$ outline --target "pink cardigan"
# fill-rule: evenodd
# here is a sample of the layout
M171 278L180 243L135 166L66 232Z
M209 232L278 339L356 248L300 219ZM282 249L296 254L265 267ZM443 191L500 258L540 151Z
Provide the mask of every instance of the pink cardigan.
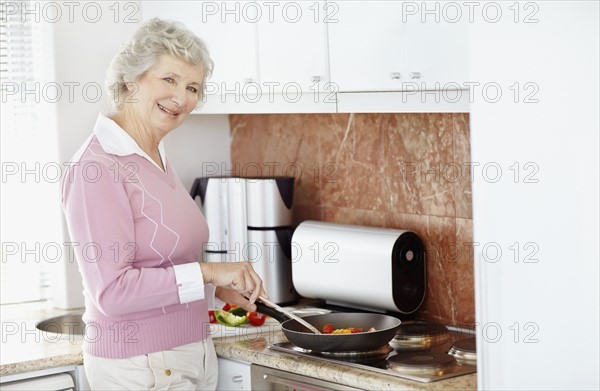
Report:
M108 358L124 358L163 350L206 339L209 329L207 300L214 292L204 286L198 261L204 244L208 238L208 227L202 214L166 160L161 146L166 172L149 159L130 136L108 117L100 114L92 135L75 156L63 178L63 204L71 239L83 280L86 310L84 316L86 327L83 350L90 355Z

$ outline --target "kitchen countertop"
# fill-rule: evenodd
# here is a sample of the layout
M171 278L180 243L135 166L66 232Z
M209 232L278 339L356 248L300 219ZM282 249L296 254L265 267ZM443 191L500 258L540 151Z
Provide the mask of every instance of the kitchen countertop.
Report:
M214 342L217 354L222 357L253 363L294 373L313 377L361 389L396 390L476 390L476 373L431 383L420 383L391 376L319 361L267 349L269 344L286 341L278 326L262 328L258 334L243 334L235 337L225 332L226 338L215 338ZM51 368L82 364L83 358L81 349L82 337L60 339L54 334L37 330L35 326L41 320L65 314L73 311L52 309L47 303L27 303L25 304L0 306L0 313L2 321L2 348L0 352L0 376L7 376Z
M50 303L34 302L0 306L0 317L2 325L2 348L0 352L0 376L8 376L45 369L81 364L83 360L82 349L81 349L83 337L75 337L71 339L67 337L59 338L56 334L36 329L36 324L42 320L74 312L52 308Z

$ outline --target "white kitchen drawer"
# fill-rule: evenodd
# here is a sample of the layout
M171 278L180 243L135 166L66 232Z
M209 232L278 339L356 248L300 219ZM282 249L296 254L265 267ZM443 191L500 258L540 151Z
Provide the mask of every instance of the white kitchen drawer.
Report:
M48 391L58 391L75 390L75 382L69 373L61 373L59 374L55 374L30 378L6 383L1 383L0 387L2 390L13 391L21 390L25 391L43 390Z
M219 373L218 377L217 390L251 390L251 364L246 362L237 361L219 357L218 362Z

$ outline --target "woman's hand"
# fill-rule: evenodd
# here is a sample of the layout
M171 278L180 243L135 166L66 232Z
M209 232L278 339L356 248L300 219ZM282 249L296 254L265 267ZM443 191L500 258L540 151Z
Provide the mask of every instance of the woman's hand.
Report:
M222 287L216 287L215 296L225 303L233 304L243 308L248 311L256 311L256 305L251 303L246 297L235 291L228 288Z
M215 263L207 262L209 263L200 263L204 279L204 283L209 283L219 287L229 288L242 296L249 297L248 302L252 305L259 296L263 296L268 297L264 289L262 280L254 270L249 262L237 262ZM235 299L240 301L239 297ZM233 301L232 304L238 304ZM246 308L247 304L242 306Z

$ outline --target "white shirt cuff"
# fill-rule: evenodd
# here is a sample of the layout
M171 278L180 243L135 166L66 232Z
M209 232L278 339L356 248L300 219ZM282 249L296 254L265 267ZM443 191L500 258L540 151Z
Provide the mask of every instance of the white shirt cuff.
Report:
M198 262L197 262L178 265L174 265L173 267L178 288L179 299L181 304L188 303L194 301L205 299L205 292L202 271Z
M208 284L204 286L205 292L205 298L207 302L209 310L210 309L215 309L220 308L222 307L216 307L215 304L215 300L218 300L215 295L216 291L216 287L212 284Z

